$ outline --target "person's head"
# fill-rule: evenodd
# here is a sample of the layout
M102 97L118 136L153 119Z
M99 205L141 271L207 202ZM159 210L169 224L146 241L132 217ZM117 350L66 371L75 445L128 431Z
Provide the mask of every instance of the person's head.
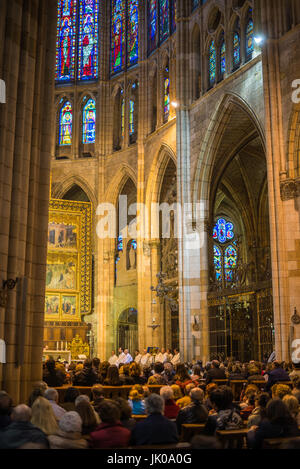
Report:
M72 412L67 412L63 415L59 421L59 429L66 433L80 433L81 435L82 429L82 420L78 412L74 411L70 411Z
M53 372L55 371L55 367L56 365L54 359L51 359L51 358L47 360L45 366L46 364L46 367L48 371L49 372Z
M163 401L173 400L174 398L174 393L172 387L168 386L163 386L160 390L160 396L165 400Z
M12 406L13 404L12 399L7 392L3 391L0 391L0 416L9 416L11 413L13 408Z
M118 349L119 354L122 354L123 352L123 348L119 347L119 351Z
M179 351L178 349L174 349L174 355L176 355L180 352Z
M32 414L32 412L31 408L24 404L20 404L13 409L11 415L11 420L15 422L30 422Z
M104 361L100 363L99 372L99 374L103 377L101 378L105 378L107 376L108 368L110 367L110 363L108 361Z
M144 348L143 353L143 355L146 355L148 353L146 348L145 350Z
M79 405L80 402L85 402L90 403L90 399L88 395L82 394L80 394L75 400L75 407Z
M112 349L111 356L114 356L115 355L115 351L113 350Z
M196 365L194 365L192 370L193 370L194 377L195 376L201 376L201 369L199 365L197 363Z
M124 352L125 355L129 354L129 350L127 349L125 349Z
M244 393L245 399L248 399L250 396L255 395L255 396L259 394L259 389L256 385L252 384L249 384L246 388Z
M51 405L49 401L43 397L37 397L32 406L32 410L31 423L35 426L42 430L46 435L50 435L55 434L58 428L56 418Z
M115 365L113 365L109 367L107 373L107 379L112 385L120 383L119 382L119 371L117 366Z
M131 418L132 414L132 410L127 400L124 399L120 397L119 397L114 400L115 404L117 404L120 410L120 419L121 421L128 420Z
M231 367L231 372L235 374L241 374L242 372L241 367L237 364L232 364Z
M163 414L164 412L164 401L162 397L154 393L149 395L149 397L145 400L145 404L146 412L148 415L157 414Z
M190 376L187 369L183 363L179 363L176 367L176 376L179 380L180 381L185 381L190 379Z
M50 401L54 401L54 402L58 403L59 397L57 390L53 388L49 388L45 391L44 396L44 397Z
M33 384L33 391L37 389L41 390L43 394L45 392L48 387L47 383L43 381L38 381Z
M209 383L206 387L206 393L209 398L211 394L211 393L217 389L218 387L219 386L215 383Z
M148 397L151 393L149 387L146 385L144 385L143 388L143 396L144 398Z
M143 386L139 384L136 384L130 389L135 390L143 397L144 395L144 390Z
M197 386L193 383L190 383L184 387L184 391L186 396L190 396L190 393L192 389L196 387Z
M220 368L220 362L217 360L213 360L212 363L212 367L215 368Z
M32 408L32 406L36 399L41 396L41 397L44 396L44 392L41 389L37 388L33 390L28 399L28 406Z
M259 375L260 371L258 367L254 364L250 364L248 368L249 377L250 376Z
M133 377L139 377L141 374L141 369L139 365L137 363L133 362L130 364L129 371L129 375Z
M75 404L75 408L76 412L80 415L82 421L82 425L86 427L90 427L95 426L97 425L97 421L95 412L93 408L89 402L85 400L81 400Z
M151 368L148 366L143 366L143 373L144 377L148 379L151 374Z
M82 371L84 366L83 363L78 363L76 366L75 371L78 372Z
M284 396L287 395L291 394L291 390L289 386L280 383L276 383L278 384L273 385L271 389L273 398L278 398L283 399Z
M271 398L269 394L270 393L262 393L256 397L256 405L260 407L262 409L266 409L266 407L268 403Z
M96 357L94 357L92 361L92 364L95 369L98 370L100 365L100 359Z
M277 361L274 361L273 364L273 369L277 369L281 368L281 362Z
M221 386L211 393L210 398L211 401L213 406L217 411L226 410L230 408L231 408L233 400L233 394L231 388L230 388L226 386Z
M93 400L96 400L104 397L104 391L103 386L102 386L98 384L96 385L94 385L91 390L92 392Z
M173 373L174 369L172 363L170 362L165 362L163 366L164 366L164 371L169 374Z
M162 363L158 362L154 364L154 370L155 374L160 374L164 371L164 367Z
M162 355L163 354L167 353L166 352L166 351L163 347L161 350Z
M172 386L171 384L172 391L173 389L174 399L176 400L180 399L184 396L182 396L182 392L180 386L175 384L173 384Z
M137 390L131 390L129 394L129 399L135 402L136 401L140 401L142 400L142 396L140 394Z
M68 387L65 393L64 400L65 403L74 403L76 399L80 394L79 390L77 388L73 387Z
M290 413L293 417L296 417L298 415L299 411L299 402L297 398L295 396L291 395L285 395L282 400L283 402L287 407Z
M87 358L84 362L84 368L91 369L93 365L92 360L88 359Z
M140 355L140 354L139 350L135 350L135 355L136 357Z
M272 423L281 422L288 419L290 420L292 418L290 413L285 403L279 398L274 398L276 399L271 399L268 403L266 409L266 416L268 420Z
M116 424L120 419L121 414L120 407L113 401L109 401L107 400L102 403L99 407L98 411L101 421L104 423L112 424Z
M204 393L202 389L198 388L193 388L190 393L190 395L192 402L198 403L202 403L204 398Z

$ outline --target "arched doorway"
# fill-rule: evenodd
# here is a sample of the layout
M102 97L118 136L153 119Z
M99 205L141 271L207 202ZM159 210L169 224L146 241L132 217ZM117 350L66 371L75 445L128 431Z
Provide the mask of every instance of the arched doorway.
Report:
M231 105L215 157L211 175L208 242L209 279L208 294L209 350L210 359L217 358L222 359L230 357L244 362L255 359L261 360L274 350L274 330L270 240L267 174L267 167L263 142L255 125L247 112L240 107Z
M138 316L136 308L128 308L119 315L117 326L117 343L119 348L128 349L132 355L137 348L138 350Z

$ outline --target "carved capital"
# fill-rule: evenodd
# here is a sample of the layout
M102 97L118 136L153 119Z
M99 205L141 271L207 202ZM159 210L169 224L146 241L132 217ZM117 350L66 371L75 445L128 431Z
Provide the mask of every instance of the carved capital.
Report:
M282 181L280 186L281 196L282 201L286 201L294 199L300 195L300 182L299 180L291 179L287 179L289 180Z

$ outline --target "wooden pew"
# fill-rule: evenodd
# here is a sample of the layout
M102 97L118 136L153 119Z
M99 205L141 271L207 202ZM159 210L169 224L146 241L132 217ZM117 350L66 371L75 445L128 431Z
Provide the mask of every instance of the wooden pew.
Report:
M205 428L205 424L183 424L182 427L180 440L183 442L190 442L192 438L196 435L203 433Z
M282 445L286 444L284 443L288 443L292 440L293 441L297 441L299 444L299 448L300 446L300 437L290 437L286 438L279 438L269 439L265 439L263 443L262 449L281 449Z
M221 443L223 449L240 449L246 446L246 441L247 435L249 430L246 428L241 428L243 429L224 431L217 431L216 434Z

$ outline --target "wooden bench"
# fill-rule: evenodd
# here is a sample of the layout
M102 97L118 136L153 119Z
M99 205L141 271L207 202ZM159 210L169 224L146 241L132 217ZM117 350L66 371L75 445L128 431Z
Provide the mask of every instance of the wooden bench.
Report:
M223 449L240 449L244 447L246 447L246 441L247 435L249 430L246 428L241 428L243 429L233 430L217 431L216 434L221 443Z
M141 421L144 421L147 417L147 415L132 415L132 419L136 420L137 423Z
M299 442L299 449L300 447L300 437L290 437L286 438L282 438L266 439L263 442L262 449L281 449L282 445L283 445L290 442L291 440Z
M203 433L205 428L205 424L182 424L181 428L182 428L181 432L181 436L180 440L184 442L189 442L196 435L202 434Z

